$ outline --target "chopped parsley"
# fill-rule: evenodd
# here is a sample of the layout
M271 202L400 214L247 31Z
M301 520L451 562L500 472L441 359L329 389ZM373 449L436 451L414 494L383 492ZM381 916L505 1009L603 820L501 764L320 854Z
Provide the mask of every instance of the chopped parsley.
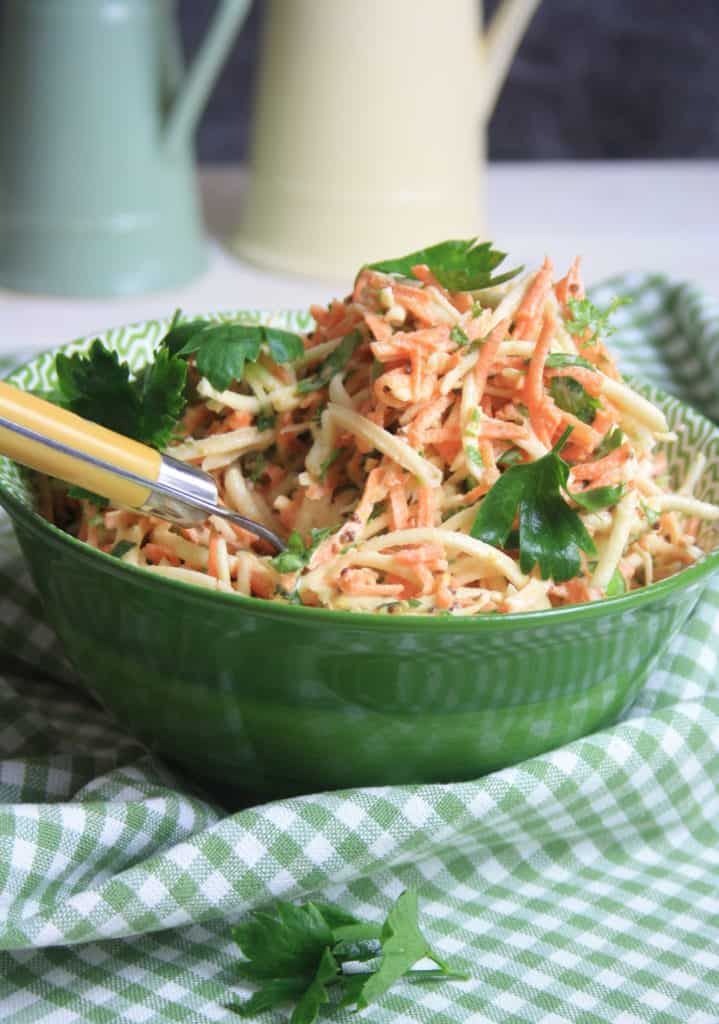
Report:
M600 443L593 453L593 462L603 458L622 445L624 440L624 436L620 428L616 427L611 427L603 437Z
M315 550L334 531L331 527L310 530L310 544L306 545L301 535L296 530L291 533L288 539L286 549L271 560L273 567L281 574L298 572L308 565Z
M450 339L460 346L468 345L470 340L465 331L457 325L454 325L450 331Z
M470 462L479 468L484 467L484 461L480 452L479 449L473 446L467 446L465 450L467 456Z
M652 527L657 523L660 517L660 513L648 505L642 500L640 500L640 507L646 519L649 526Z
M269 430L275 428L276 418L276 414L272 407L268 407L259 411L255 419L255 425L258 430L263 431Z
M563 410L573 415L584 423L591 424L596 416L596 411L602 407L599 399L591 396L580 382L571 377L554 377L550 383L550 393L557 406Z
M521 449L515 446L513 446L508 448L497 457L496 461L498 465L512 466L523 461L523 453Z
M252 452L245 456L243 462L243 470L248 477L253 483L257 483L265 473L268 463L266 456L263 452Z
M570 299L566 305L572 317L566 321L565 325L570 334L583 340L585 344L592 344L600 337L607 337L615 332L616 328L609 323L612 315L619 307L633 301L628 297L615 297L606 309L602 311L589 298L579 299ZM590 332L590 337L585 339L586 332Z
M320 463L320 472L319 477L322 482L324 482L328 470L340 456L344 453L346 449L342 447L333 450L327 458Z
M563 353L552 353L547 358L545 364L546 368L560 368L570 366L575 366L585 368L596 372L596 367L586 359L581 356Z
M299 381L297 385L298 391L303 394L325 387L334 375L339 372L345 367L355 350L363 340L359 331L354 331L344 337L336 349L331 353L314 374Z
M115 544L110 553L113 556L120 559L137 545L127 540L122 540Z

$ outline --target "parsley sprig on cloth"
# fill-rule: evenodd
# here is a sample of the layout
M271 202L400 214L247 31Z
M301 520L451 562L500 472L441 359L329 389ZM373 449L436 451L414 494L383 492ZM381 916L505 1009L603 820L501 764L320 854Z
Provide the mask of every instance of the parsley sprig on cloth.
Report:
M239 966L240 973L258 985L258 989L246 1002L228 1007L240 1016L251 1018L258 1013L294 1003L289 1024L313 1024L322 1006L330 1001L330 988L339 989L339 1006L353 1005L360 1011L379 999L399 979L406 977L412 980L466 980L468 975L454 970L433 951L419 927L417 893L405 890L398 898L382 926L362 921L333 905L312 902L299 906L283 901L276 902L276 914L256 912L251 920L234 928L233 935L246 959ZM412 970L422 960L432 961L434 968Z

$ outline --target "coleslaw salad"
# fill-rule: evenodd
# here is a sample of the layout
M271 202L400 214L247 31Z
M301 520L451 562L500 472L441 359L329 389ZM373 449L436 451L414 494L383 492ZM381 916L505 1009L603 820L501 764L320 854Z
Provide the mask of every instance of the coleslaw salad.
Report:
M453 291L443 285L427 264L413 264L410 275L363 267L348 298L311 309L316 326L303 338L303 355L280 364L264 349L227 388L219 389L197 370L195 354L188 357L190 401L167 452L214 474L223 503L287 537L288 551L274 559L260 540L215 516L202 526L185 530L139 512L69 498L64 488L47 481L40 485L43 514L91 545L152 572L219 590L286 602L359 612L464 616L531 611L591 601L641 588L678 572L704 554L696 538L701 521L719 519L719 508L693 497L704 463L699 454L679 487L671 488L662 447L674 439L662 412L624 382L595 325L588 321L578 260L559 281L547 259L538 271L488 288Z

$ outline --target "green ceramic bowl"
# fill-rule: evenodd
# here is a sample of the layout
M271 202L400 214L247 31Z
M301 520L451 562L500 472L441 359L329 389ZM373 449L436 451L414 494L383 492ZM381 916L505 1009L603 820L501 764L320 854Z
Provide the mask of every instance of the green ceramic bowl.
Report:
M150 574L91 549L52 526L35 513L28 480L20 467L0 458L0 500L9 513L47 612L84 684L136 735L166 758L183 766L191 778L261 798L330 788L467 779L520 761L611 723L631 704L644 680L690 614L709 575L719 569L717 538L708 531L701 539L709 553L701 563L647 589L594 604L542 612L471 619L374 616L279 605L237 595L220 594ZM679 475L699 449L709 457L700 497L719 500L719 429L691 409L647 386L642 390L662 407L681 440L669 450L672 472ZM151 321L106 332L101 338L138 368L163 332L167 322ZM15 372L10 379L23 388L52 387L54 353L47 353ZM309 318L284 313L271 319L279 325L306 330ZM65 351L83 350L90 338L64 347ZM239 317L253 322L270 317L246 312Z

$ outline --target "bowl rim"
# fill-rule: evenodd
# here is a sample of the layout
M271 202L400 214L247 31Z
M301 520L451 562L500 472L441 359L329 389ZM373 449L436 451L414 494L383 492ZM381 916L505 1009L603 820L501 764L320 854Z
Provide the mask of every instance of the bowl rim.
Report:
M527 612L516 612L504 615L493 613L475 616L433 615L417 615L407 612L397 615L350 611L283 603L237 593L228 593L181 580L148 572L143 567L131 565L88 545L46 520L35 509L30 509L3 487L0 480L0 507L4 507L12 521L21 520L27 528L73 550L80 557L96 563L98 558L117 573L147 584L217 606L218 601L229 607L301 621L303 617L374 629L402 630L403 625L424 629L481 630L510 630L524 625L531 626L574 619L591 621L607 614L621 614L643 604L650 604L678 591L687 590L719 570L719 546L692 565L665 579L628 593L592 602ZM12 378L37 360L100 336L115 327L104 329L34 353L30 359L15 367L5 379L12 383ZM659 399L671 400L709 425L719 438L719 426L686 402L652 385ZM261 313L273 317L305 310L232 310L192 314L191 318ZM166 323L167 317L150 317L122 325L118 329ZM628 375L627 380L647 383Z

